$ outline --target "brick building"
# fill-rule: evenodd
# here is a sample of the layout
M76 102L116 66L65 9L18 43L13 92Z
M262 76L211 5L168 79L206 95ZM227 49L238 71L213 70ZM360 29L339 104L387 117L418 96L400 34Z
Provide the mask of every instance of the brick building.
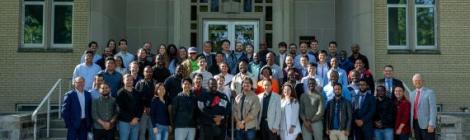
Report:
M101 52L108 39L128 38L131 51L141 47L143 41L150 41L156 46L161 43L173 43L179 46L195 46L200 47L203 41L208 40L219 41L221 36L233 41L243 39L257 47L259 43L265 42L276 52L278 42L285 41L289 43L312 39L314 35L319 41L322 49L326 49L328 42L335 39L338 43L340 50L349 50L350 44L357 43L361 45L361 52L369 57L375 79L382 78L382 67L387 64L391 64L395 67L396 77L403 80L411 89L411 75L417 72L423 73L426 81L425 85L436 90L438 103L442 105L444 111L458 111L460 107L470 105L467 101L470 97L465 91L470 91L466 79L470 78L470 74L467 70L470 66L470 49L466 48L470 41L470 19L466 16L470 14L470 1L464 0L2 0L0 11L0 90L0 112L13 112L27 105L33 106L38 104L58 78L71 78L73 69L90 41L98 41Z

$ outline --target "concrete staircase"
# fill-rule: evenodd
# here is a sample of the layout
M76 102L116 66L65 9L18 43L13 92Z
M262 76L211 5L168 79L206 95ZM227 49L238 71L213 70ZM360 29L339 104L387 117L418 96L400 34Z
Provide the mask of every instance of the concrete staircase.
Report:
M42 140L66 140L67 133L67 129L66 129L64 121L61 119L56 119L58 118L52 119L51 117L50 128L50 133L49 138L45 137L47 136L47 131L46 127L42 127L39 131L39 139Z

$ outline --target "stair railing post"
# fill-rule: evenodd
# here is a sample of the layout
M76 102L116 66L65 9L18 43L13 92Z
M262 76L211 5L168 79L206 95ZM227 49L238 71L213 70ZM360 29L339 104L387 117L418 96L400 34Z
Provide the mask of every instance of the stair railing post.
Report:
M51 110L50 103L50 99L48 99L47 102L47 118L46 125L47 123L46 133L46 137L49 138L50 134L49 135L50 125L50 108Z
M37 138L37 118L35 117L33 117L33 121L34 125L33 130L33 139L36 140Z
M61 109L62 99L62 90L63 80L61 80L59 85L59 89L58 102L58 119L61 119L61 113L62 107Z

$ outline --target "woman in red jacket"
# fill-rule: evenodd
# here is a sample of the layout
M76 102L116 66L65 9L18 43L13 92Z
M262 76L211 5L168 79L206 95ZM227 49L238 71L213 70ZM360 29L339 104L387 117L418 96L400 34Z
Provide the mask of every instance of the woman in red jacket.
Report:
M411 105L404 95L404 88L399 86L394 89L394 93L396 97L395 105L396 109L395 130L394 128L395 135L395 139L398 140L408 140L408 139L410 135L410 111Z

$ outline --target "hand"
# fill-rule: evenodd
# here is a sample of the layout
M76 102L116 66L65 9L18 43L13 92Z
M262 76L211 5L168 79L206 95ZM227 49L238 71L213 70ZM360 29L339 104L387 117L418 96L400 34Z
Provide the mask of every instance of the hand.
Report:
M103 127L105 130L109 130L111 128L111 124L108 122L103 122Z
M153 131L156 136L158 133L158 128L156 127L152 129L154 130Z
M288 134L292 134L294 132L295 128L294 127L290 127L288 132L290 133Z
M137 125L138 123L138 119L139 118L135 117L131 120L130 124L133 125Z
M310 121L304 121L303 126L304 124L304 126L307 130L308 131L312 133L313 131L312 127L311 129L311 125Z
M328 130L326 130L326 134L329 135L330 133L330 131Z
M355 122L358 127L362 127L363 123L363 121L361 120L355 120Z
M169 133L172 133L173 131L171 126L168 126L168 129Z
M375 121L375 126L378 128L382 128L382 123L379 121Z
M221 117L223 116L217 115L213 118L213 120L218 127L220 125L223 118Z
M400 135L402 133L402 129L400 128L398 128L396 132L397 135Z
M271 133L278 134L278 129L273 128L271 131L273 132Z
M427 131L429 133L433 133L434 132L434 128L432 126L428 126Z
M146 107L144 110L144 114L149 114L150 112L150 108Z
M343 132L345 136L349 136L349 132L347 131L343 131Z
M245 129L245 125L244 122L238 122L238 125L237 125L239 129Z

